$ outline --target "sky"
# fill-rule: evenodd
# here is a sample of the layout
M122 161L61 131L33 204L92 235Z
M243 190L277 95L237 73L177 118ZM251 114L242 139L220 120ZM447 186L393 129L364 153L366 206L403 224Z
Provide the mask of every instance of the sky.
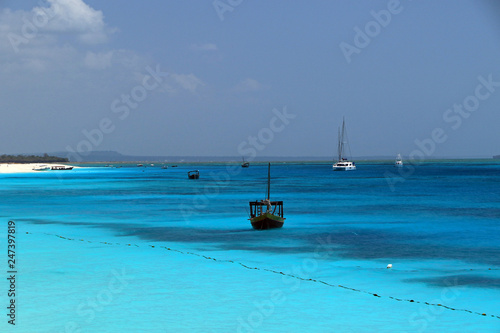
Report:
M500 153L500 8L494 0L484 0L278 1L220 0L200 1L72 0L0 1L0 154L67 152L75 160L91 151L113 150L129 155L198 156L244 156L249 159L259 156L336 156L338 129L345 117L351 156L404 156L421 159L445 157L489 157Z

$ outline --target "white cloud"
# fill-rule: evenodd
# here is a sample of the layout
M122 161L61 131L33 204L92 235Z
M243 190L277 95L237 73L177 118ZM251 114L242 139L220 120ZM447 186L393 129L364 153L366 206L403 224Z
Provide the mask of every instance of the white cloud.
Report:
M83 64L86 68L103 69L110 67L113 61L121 63L131 56L119 51L112 51L97 53L82 50L83 44L106 42L111 31L104 22L103 13L90 7L81 0L47 0L28 11L19 10L13 11L7 8L0 10L0 52L3 56L0 60L0 72L12 72L16 70L33 71L68 70L72 71Z
M171 76L177 84L181 86L182 88L191 92L195 92L198 87L201 86L205 85L202 81L193 74L192 73L190 74L171 74Z
M104 17L103 13L90 7L81 0L48 0L50 7L37 7L33 9L33 21L39 21L42 29L51 32L73 33L77 34L79 40L85 43L93 44L106 42L111 29L107 28L104 22Z
M22 50L31 47L35 47L37 43L42 43L48 40L57 40L63 36L66 43L71 43L71 38L85 44L95 44L107 42L109 35L116 30L106 26L103 13L90 7L81 0L48 0L49 7L38 6L29 11L23 11L21 10L13 11L7 8L0 10L0 51L4 50L17 53Z
M242 92L248 92L257 91L261 90L268 89L268 87L258 82L257 80L249 78L247 78L237 84L234 88L235 91Z
M215 51L218 49L216 45L212 43L205 43L203 44L193 44L191 45L191 49L195 51Z
M112 50L108 52L102 53L87 52L86 57L85 55L84 63L87 68L94 69L104 69L110 67L112 63L113 54Z
M103 86L114 80L122 84L134 83L142 84L146 68L155 61L142 54L129 50L107 48L106 45L98 47L94 46L90 48L80 42L94 43L106 40L110 30L106 26L103 13L90 7L81 0L47 0L29 11L0 9L0 76L11 78L3 82L20 88L26 82L35 82L35 76L45 82L51 78L57 78L58 82L75 82L83 78L92 86ZM194 74L180 74L172 74L166 78L158 92L164 92L174 95L182 91L196 93L205 83ZM216 44L200 44L195 46L201 50L217 50ZM8 36L17 36L14 45Z

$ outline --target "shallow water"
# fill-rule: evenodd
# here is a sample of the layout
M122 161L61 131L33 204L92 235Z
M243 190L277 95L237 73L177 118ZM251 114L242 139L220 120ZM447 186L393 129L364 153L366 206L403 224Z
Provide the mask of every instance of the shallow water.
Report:
M500 331L500 190L500 164L489 161L445 161L397 169L389 163L360 163L355 172L332 172L330 164L275 163L272 167L271 199L284 200L286 221L282 230L252 231L248 218L248 201L265 198L268 165L253 164L247 169L219 164L180 165L175 168L125 166L121 168L90 167L58 172L0 175L2 198L0 206L5 231L9 220L16 221L18 271L16 332L194 332L371 332ZM187 170L200 169L200 180L187 180ZM0 324L0 331L13 330L4 318ZM0 246L7 247L4 236ZM4 280L3 291L9 289Z

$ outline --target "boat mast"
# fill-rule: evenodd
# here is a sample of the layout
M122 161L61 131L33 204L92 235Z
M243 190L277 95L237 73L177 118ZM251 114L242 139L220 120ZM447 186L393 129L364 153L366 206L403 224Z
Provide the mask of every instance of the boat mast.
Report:
M341 148L341 139L340 128L338 128L338 161L341 161L341 153L342 155Z
M337 160L342 161L342 157L344 154L344 146L345 128L345 117L343 117L343 122L342 129L341 131L339 127L339 135L338 150L339 159Z
M270 162L268 165L268 182L267 195L267 199L270 200Z
M343 117L342 133L342 155L345 155L344 150L344 145L345 129L345 117Z

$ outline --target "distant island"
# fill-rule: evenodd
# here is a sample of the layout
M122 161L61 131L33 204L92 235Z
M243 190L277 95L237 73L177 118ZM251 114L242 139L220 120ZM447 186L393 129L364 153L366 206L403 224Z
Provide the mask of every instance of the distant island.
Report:
M67 157L71 163L88 163L111 162L154 162L163 163L167 162L171 163L194 162L192 163L205 162L235 162L240 163L242 159L242 156L178 156L172 155L168 156L162 155L127 155L114 151L92 151L84 154L79 154L64 152L54 152L49 154L56 156ZM259 156L253 160L256 161L290 161L305 160L310 161L327 160L331 160L331 157L281 157Z
M28 155L7 155L5 154L0 156L0 163L62 163L69 162L68 158L59 157L55 156L51 156L47 154L42 155L44 156Z
M82 154L63 152L49 152L49 154L45 154L37 152L14 156L0 155L0 163L95 163L120 162L129 163L133 162L158 163L192 163L229 162L240 163L242 159L242 155L232 156L179 156L171 155L167 156L163 155L128 155L122 154L116 151L93 151ZM317 162L333 161L333 156L255 156L252 161L255 162L296 162L300 161ZM357 161L394 161L394 156L381 156L357 156L353 159ZM438 157L432 159L468 159L464 157ZM494 155L493 159L500 159L500 155ZM484 157L469 157L472 158L486 158ZM248 156L243 156L247 159L251 158Z

